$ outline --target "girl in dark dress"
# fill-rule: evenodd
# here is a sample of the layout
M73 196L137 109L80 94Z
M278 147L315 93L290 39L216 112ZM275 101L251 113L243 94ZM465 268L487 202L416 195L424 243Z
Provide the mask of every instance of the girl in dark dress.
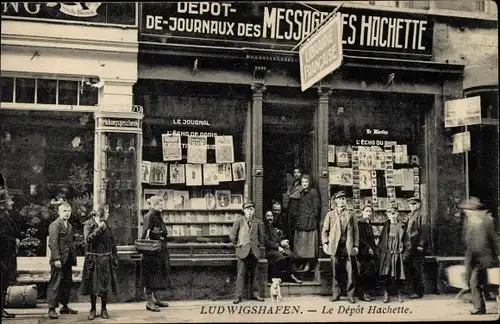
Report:
M160 312L159 307L167 307L169 304L158 299L157 292L168 288L168 284L170 279L169 272L169 256L167 246L167 230L165 225L161 216L161 212L163 208L163 199L159 196L155 195L146 200L150 207L149 211L144 217L142 239L161 240L161 250L156 254L147 254L143 255L142 268L142 281L145 288L146 299L147 299L146 309L155 312Z
M91 309L88 316L88 320L93 320L96 316L96 306L97 296L101 297L101 317L104 319L110 318L106 309L107 297L111 294L117 295L117 279L116 272L118 264L117 248L111 230L107 225L108 213L104 205L100 205L97 209L91 213L91 218L84 223L84 237L86 245L86 250L82 278L81 291L82 295L90 295L91 299Z
M402 222L398 222L398 211L392 206L388 208L387 213L389 220L384 226L381 232L379 244L378 248L380 257L380 270L379 274L384 288L384 303L388 303L390 299L389 289L392 285L396 287L399 302L403 302L403 299L401 290L405 279L404 262L408 257L410 252L410 241Z

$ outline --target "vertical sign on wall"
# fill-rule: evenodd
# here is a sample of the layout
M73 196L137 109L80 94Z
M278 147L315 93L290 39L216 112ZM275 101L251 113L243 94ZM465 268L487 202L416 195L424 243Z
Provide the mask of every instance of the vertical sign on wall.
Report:
M359 155L358 146L353 146L352 149L352 158L353 180L353 208L356 216L360 214L360 188L359 165Z

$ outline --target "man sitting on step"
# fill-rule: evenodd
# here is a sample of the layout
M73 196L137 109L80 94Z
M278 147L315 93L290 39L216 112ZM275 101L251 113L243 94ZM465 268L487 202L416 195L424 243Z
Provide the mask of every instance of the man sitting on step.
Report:
M268 211L265 213L266 251L266 257L268 261L269 271L269 278L280 278L284 281L289 278L281 278L282 274L286 273L293 282L301 284L301 280L296 277L294 273L296 269L293 263L293 253L290 247L289 241L284 234L282 230L275 226L276 220L273 211Z

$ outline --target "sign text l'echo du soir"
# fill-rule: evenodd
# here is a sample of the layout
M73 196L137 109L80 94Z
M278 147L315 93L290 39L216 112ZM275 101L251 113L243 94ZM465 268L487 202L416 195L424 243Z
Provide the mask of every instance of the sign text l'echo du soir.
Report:
M321 11L314 11L297 3L234 2L230 3L218 2L202 2L152 3L144 2L142 7L141 39L160 42L166 38L170 38L169 42L181 42L191 38L200 41L217 40L217 44L224 44L221 40L232 45L239 43L240 47L269 46L276 48L289 49L295 45L305 36L313 32L335 7L314 6ZM343 29L343 47L345 51L360 52L372 52L432 56L432 39L434 22L426 16L408 13L377 11L365 9L341 7L340 12Z

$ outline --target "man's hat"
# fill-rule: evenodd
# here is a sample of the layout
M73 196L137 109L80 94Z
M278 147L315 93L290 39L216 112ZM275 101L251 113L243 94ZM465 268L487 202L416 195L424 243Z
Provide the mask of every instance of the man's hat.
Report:
M371 203L367 203L367 204L363 206L362 210L363 210L369 207L370 208L373 210L373 207Z
M340 191L336 193L335 193L333 197L333 199L341 198L342 197L346 197L346 195L344 191Z
M415 197L411 197L406 200L408 203L415 202L421 202L421 200L419 198Z
M483 205L479 199L479 198L471 196L469 199L465 199L458 204L458 207L462 209L473 210L477 210L482 208L484 206Z
M253 201L248 201L243 204L243 209L245 209L251 207L255 207L255 205Z
M387 212L394 211L398 211L397 205L393 204L389 204L389 206L387 208Z

